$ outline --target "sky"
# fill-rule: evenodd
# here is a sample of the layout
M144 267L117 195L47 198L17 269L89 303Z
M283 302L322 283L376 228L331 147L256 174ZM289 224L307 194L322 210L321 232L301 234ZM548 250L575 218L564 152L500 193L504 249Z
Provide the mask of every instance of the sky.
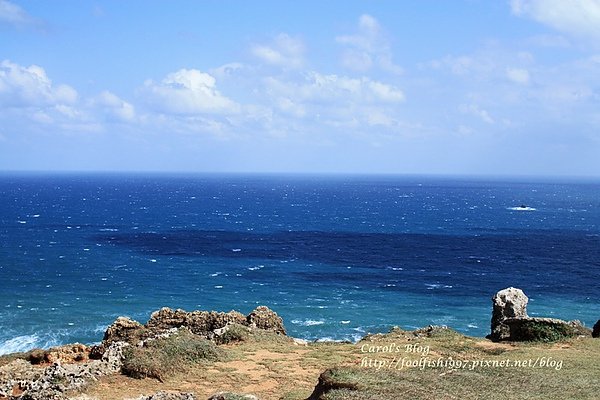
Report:
M78 1L0 0L0 171L129 171L286 173L352 173L559 176L600 177L600 0L440 0L250 1L157 1Z

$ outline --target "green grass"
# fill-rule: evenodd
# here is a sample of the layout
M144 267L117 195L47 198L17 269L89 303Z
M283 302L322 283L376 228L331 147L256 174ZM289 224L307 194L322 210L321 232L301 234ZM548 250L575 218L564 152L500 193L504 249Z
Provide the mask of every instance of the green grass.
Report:
M126 375L135 378L155 378L161 381L178 372L183 372L187 368L195 364L210 361L217 361L225 358L225 353L212 342L201 338L187 331L181 331L165 339L160 339L149 342L145 347L128 346L124 352L124 363L121 371Z
M474 362L479 361L483 364L473 368L453 369L444 367L410 368L371 368L359 365L332 368L322 375L328 390L310 400L362 400L404 398L417 399L512 399L519 400L548 399L552 400L567 399L597 399L600 386L600 340L588 338L566 340L553 344L538 342L518 343L502 348L487 348L476 345L477 340L457 334L418 339L421 344L430 346L433 359L451 357L455 360ZM494 367L484 365L484 361L499 362L506 359L539 361L537 367L529 366ZM377 339L382 344L396 340L398 335L391 334ZM539 367L543 356L548 364L548 357L556 364L546 367ZM392 360L394 356L388 354L375 356L383 359ZM420 358L409 354L400 354L399 357Z

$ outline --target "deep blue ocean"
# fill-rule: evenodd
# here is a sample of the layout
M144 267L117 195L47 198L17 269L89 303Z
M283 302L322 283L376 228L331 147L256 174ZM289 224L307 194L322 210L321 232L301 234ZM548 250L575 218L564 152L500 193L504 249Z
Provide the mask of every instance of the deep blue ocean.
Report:
M247 313L258 305L266 305L280 313L291 336L309 339L357 340L368 332L386 331L394 325L412 329L430 324L447 325L469 335L484 336L489 332L492 294L508 286L521 287L530 298L529 315L581 320L590 327L600 318L600 183L517 180L384 176L298 176L6 174L0 175L0 354L73 342L93 343L101 340L105 328L118 316L125 315L145 323L151 312L161 307L228 311L232 309Z

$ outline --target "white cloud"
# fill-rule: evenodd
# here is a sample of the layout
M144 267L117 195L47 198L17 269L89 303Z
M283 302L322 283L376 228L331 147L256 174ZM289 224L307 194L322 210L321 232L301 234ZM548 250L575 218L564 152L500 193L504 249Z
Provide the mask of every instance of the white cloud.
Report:
M516 83L523 84L528 84L530 80L530 76L528 71L527 69L519 68L507 68L506 71L506 75L508 79Z
M140 91L152 107L161 112L169 114L189 115L200 114L227 114L239 112L239 105L219 92L216 87L216 79L211 75L195 69L182 69L169 74L159 83L150 80L146 81Z
M468 114L476 116L486 123L490 124L494 124L495 120L491 117L488 111L480 108L478 105L472 104L466 105L464 104L459 107L459 111L465 114Z
M33 22L33 18L26 13L22 8L15 4L9 1L5 0L0 0L0 23L11 24L9 25L20 26L26 25Z
M78 95L75 89L67 85L54 85L47 75L44 69L36 65L32 65L28 67L24 67L4 59L0 64L0 104L6 107L12 107L53 106L59 104L73 104L77 101Z
M385 36L379 23L375 18L367 14L359 16L358 27L358 33L351 35L344 35L336 37L337 42L346 47L342 53L341 62L344 67L353 70L363 72L367 71L376 66L381 69L390 73L399 74L403 72L402 68L392 61L392 53L389 41Z
M134 121L136 116L135 109L133 105L121 99L114 94L108 91L104 91L91 101L91 106L99 108L107 115L122 121Z
M251 53L263 62L270 65L293 69L302 67L304 64L305 45L301 39L292 37L284 33L281 33L275 37L272 43L268 45L263 44L259 45L255 45L251 47Z
M308 132L322 133L325 127L348 134L374 134L370 128L376 126L383 129L376 134L398 133L406 127L399 119L405 98L403 91L395 86L368 78L354 78L332 74L324 74L314 71L304 73L301 79L283 79L279 77L268 77L264 79L264 98L260 100L274 111L270 117L268 126L270 131L289 132L297 132L304 135Z
M597 40L600 39L600 0L511 0L511 6L512 12L518 16L525 16L547 25L559 31L579 37L584 37Z
M304 81L300 82L283 81L272 77L266 80L268 86L274 93L283 97L288 97L301 102L315 102L337 100L342 102L353 101L364 103L395 103L405 101L404 93L397 87L367 78L353 78L331 74L327 75L312 71L306 74Z

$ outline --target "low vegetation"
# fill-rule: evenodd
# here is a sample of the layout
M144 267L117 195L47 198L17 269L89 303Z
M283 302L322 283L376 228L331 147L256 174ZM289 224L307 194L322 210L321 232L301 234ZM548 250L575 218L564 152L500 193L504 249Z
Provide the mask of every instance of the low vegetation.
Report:
M147 342L144 347L128 346L123 353L125 357L122 371L125 375L135 378L155 378L162 382L168 377L178 372L182 372L196 364L224 359L226 353L212 342L199 337L185 330L181 330L167 338L159 339Z

